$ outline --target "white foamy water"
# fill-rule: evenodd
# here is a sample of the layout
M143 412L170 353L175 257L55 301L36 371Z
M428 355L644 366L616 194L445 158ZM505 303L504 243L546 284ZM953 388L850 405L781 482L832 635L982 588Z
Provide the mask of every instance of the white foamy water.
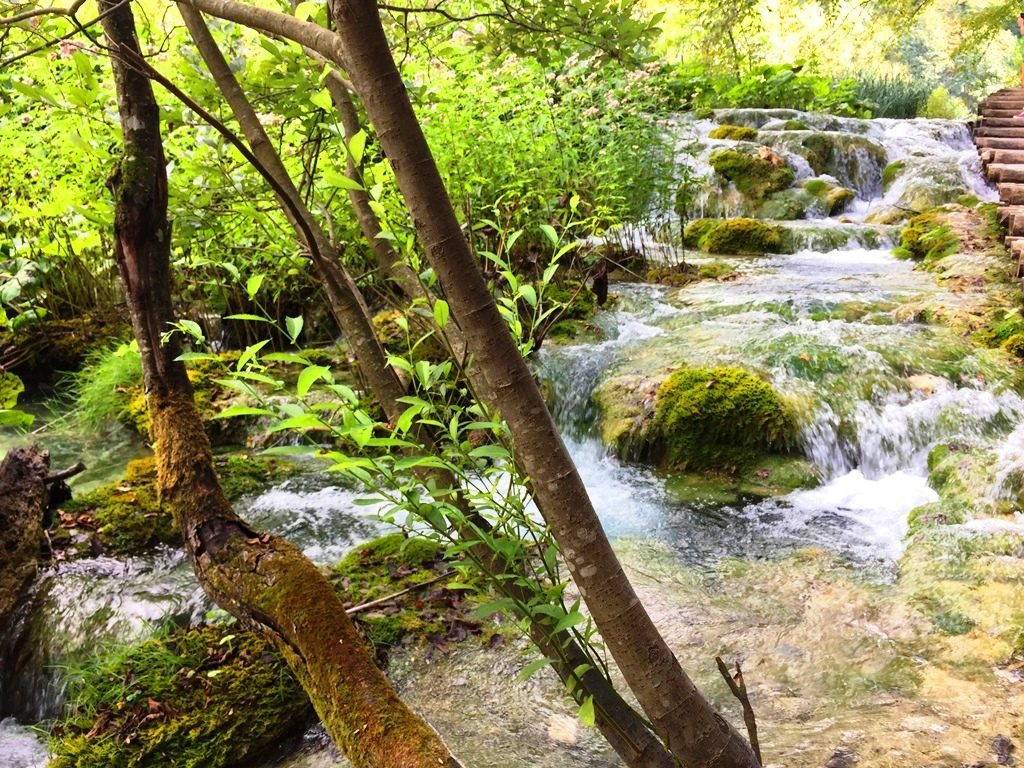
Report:
M246 504L246 519L288 539L302 549L305 555L317 564L330 564L339 561L351 547L380 533L379 515L386 505L362 505L357 503L368 495L365 490L359 491L333 486L309 488L307 478L287 481L255 497Z
M48 760L48 753L37 732L20 725L12 718L0 719L0 767L5 768L44 768Z

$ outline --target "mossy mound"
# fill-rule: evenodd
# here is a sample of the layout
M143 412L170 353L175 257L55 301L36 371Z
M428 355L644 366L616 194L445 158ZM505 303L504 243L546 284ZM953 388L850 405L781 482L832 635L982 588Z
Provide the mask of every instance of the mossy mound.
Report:
M113 555L131 555L141 553L160 545L181 546L181 537L170 514L157 499L155 459L149 457L129 463L122 481L98 488L64 503L58 510L57 529L53 534L55 546L63 549L66 556L76 543L88 543L88 551ZM297 471L296 465L274 458L256 457L240 454L214 457L214 466L225 494L232 500L260 489Z
M720 469L734 471L763 453L785 453L796 443L797 425L793 411L768 383L753 374L738 368L718 367L712 369L684 368L672 374L658 389L652 426L649 435L649 453L663 464L682 469Z
M392 648L424 642L440 645L449 640L460 640L482 631L482 625L468 616L474 605L463 590L447 590L445 575L454 573L444 557L444 547L433 540L396 533L387 535L358 546L346 555L333 569L331 580L343 601L350 607L385 598L406 589L415 588L408 593L385 600L368 611L359 612L353 617L383 661Z
M817 487L821 481L820 473L805 458L790 456L762 456L739 467L732 473L700 473L690 472L675 474L666 481L666 491L676 502L684 504L698 503L737 504L750 500L782 496L797 490Z
M1015 333L1001 343L1001 347L1009 353L1013 357L1017 359L1024 359L1024 333Z
M750 141L756 139L758 132L756 128L744 126L728 125L719 125L711 130L707 136L712 139L720 139L740 141Z
M708 160L717 174L730 181L745 196L754 200L762 200L771 194L787 188L792 185L795 175L780 156L766 147L762 147L758 152L748 152L732 149L721 150L712 154Z
M290 735L299 733L312 717L312 709L300 685L277 652L264 638L236 628L203 627L176 630L111 654L84 669L75 684L69 715L54 729L50 744L52 758L48 768L141 768L151 766L179 766L183 768L224 768L250 764Z
M960 246L959 240L948 224L944 222L940 214L935 212L929 212L912 217L901 232L898 254L927 262L944 258L956 252Z
M709 253L726 254L757 254L769 252L778 252L782 243L782 229L776 225L753 219L740 218L727 220L713 219L699 219L690 223L683 232L683 245Z

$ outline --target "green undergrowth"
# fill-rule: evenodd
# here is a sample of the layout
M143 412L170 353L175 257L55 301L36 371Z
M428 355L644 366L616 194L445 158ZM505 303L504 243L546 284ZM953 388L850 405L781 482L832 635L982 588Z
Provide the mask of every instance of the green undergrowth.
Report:
M122 480L90 491L64 503L58 511L51 534L54 547L65 556L100 552L111 555L128 555L141 553L159 545L180 546L181 538L169 511L162 506L157 498L155 460L151 457L130 462ZM214 457L214 467L225 494L232 500L261 489L294 473L298 469L294 464L280 459L234 454Z
M48 768L223 768L253 764L289 736L299 734L312 718L312 709L300 685L275 649L263 638L234 626L206 626L162 632L139 644L109 651L73 673L68 713L54 729L50 740L51 758Z
M654 409L654 417L648 435L648 454L664 465L681 469L718 469L733 472L767 453L785 453L796 443L797 423L792 409L769 384L755 375L737 368L718 367L709 369L684 368L673 373L658 389Z
M356 613L355 621L382 661L392 650L425 642L437 647L484 633L484 625L470 615L480 602L464 589L447 589L447 584L458 580L451 566L444 558L445 546L429 539L394 532L353 548L332 570L330 579L341 599L350 607L381 600L370 609ZM404 590L411 590L404 594L390 597Z

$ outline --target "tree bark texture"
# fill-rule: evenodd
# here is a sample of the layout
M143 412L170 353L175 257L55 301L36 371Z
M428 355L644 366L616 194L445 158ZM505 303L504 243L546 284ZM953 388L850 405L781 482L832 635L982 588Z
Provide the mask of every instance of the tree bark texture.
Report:
M213 472L210 447L193 401L191 388L174 339L162 344L161 336L173 320L169 286L170 227L166 217L167 189L158 110L149 81L131 64L140 57L130 6L113 0L100 0L105 35L110 48L125 146L125 158L109 182L115 198L115 253L142 359L157 459L158 489L181 529L199 581L214 600L237 617L267 634L281 651L308 694L329 733L355 766L370 768L457 768L458 764L434 730L404 706L376 665L334 592L319 570L287 541L253 530L233 512Z
M48 454L37 447L12 448L0 464L0 629L5 624L9 614L17 605L26 587L35 576L43 537L43 521L48 499L46 483L49 467Z
M492 405L507 422L515 443L515 458L530 479L537 504L553 532L573 578L622 673L659 734L676 757L687 766L758 766L757 761L745 739L707 702L681 668L636 595L606 537L580 477L556 429L530 371L511 338L469 248L413 110L384 33L377 8L371 0L332 0L329 6L341 37L347 72L390 161L419 236L455 316L459 319L472 357L471 374L484 378L480 390L490 395Z
M552 621L531 624L531 637L544 654L554 660L554 667L564 681L572 680L580 693L593 696L598 727L627 764L633 768L672 768L673 759L643 722L600 673L588 664L586 654L568 631L554 633ZM287 196L281 203L301 240L310 231L318 241L308 247L328 249L327 237L303 202L285 168L202 18L201 13L183 1L179 7L193 40L240 125L253 153ZM405 407L398 399L406 392L395 371L386 362L360 296L344 296L349 310L336 306L334 293L328 293L333 313L350 342L359 338L363 341L354 345L357 361L389 419L397 420ZM488 572L506 577L501 581L518 601L530 597L516 584L514 565L482 545L474 548L474 555ZM434 467L422 470L423 480L438 489L456 489L458 484L451 472ZM359 128L356 112L344 84L337 82L335 101L345 100L346 134L351 138ZM374 240L381 229L368 205L358 218L367 239ZM450 498L476 525L487 526L486 521L478 517L462 494L457 491ZM432 436L417 427L415 437L428 452L435 448ZM348 278L340 285L343 291L357 291L353 282ZM307 222L307 228L300 227L295 220L299 215ZM460 531L460 536L473 536L472 532ZM339 260L337 269L345 271Z

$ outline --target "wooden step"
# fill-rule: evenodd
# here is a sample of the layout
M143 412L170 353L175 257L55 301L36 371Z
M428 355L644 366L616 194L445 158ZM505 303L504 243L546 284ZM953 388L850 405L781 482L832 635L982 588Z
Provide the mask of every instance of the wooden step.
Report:
M1024 127L1024 118L1018 118L1012 117L984 117L980 118L977 124L978 128L1005 128Z
M974 131L974 136L979 137L1003 137L1020 138L1024 139L1024 120L1020 125L1013 127L983 127L979 128Z
M984 149L988 148L995 149L1020 150L1024 150L1024 140L1016 138L1002 137L976 136L974 140L976 145L980 148Z
M1008 205L1024 205L1024 184L1006 183L1001 183L997 185L1001 200Z
M997 208L997 216L999 223L1003 226L1009 227L1012 218L1020 215L1024 215L1024 205L1010 206L1008 205Z
M992 163L987 166L986 171L986 175L989 180L995 182L1020 183L1024 183L1024 164L1000 164Z
M1016 151L1005 149L984 149L979 152L983 163L994 164L1004 164L1009 165L1024 164L1024 148Z
M979 109L978 113L982 120L990 118L997 119L1002 119L1011 118L1020 113L1022 108L1018 107L1013 108L989 109Z

